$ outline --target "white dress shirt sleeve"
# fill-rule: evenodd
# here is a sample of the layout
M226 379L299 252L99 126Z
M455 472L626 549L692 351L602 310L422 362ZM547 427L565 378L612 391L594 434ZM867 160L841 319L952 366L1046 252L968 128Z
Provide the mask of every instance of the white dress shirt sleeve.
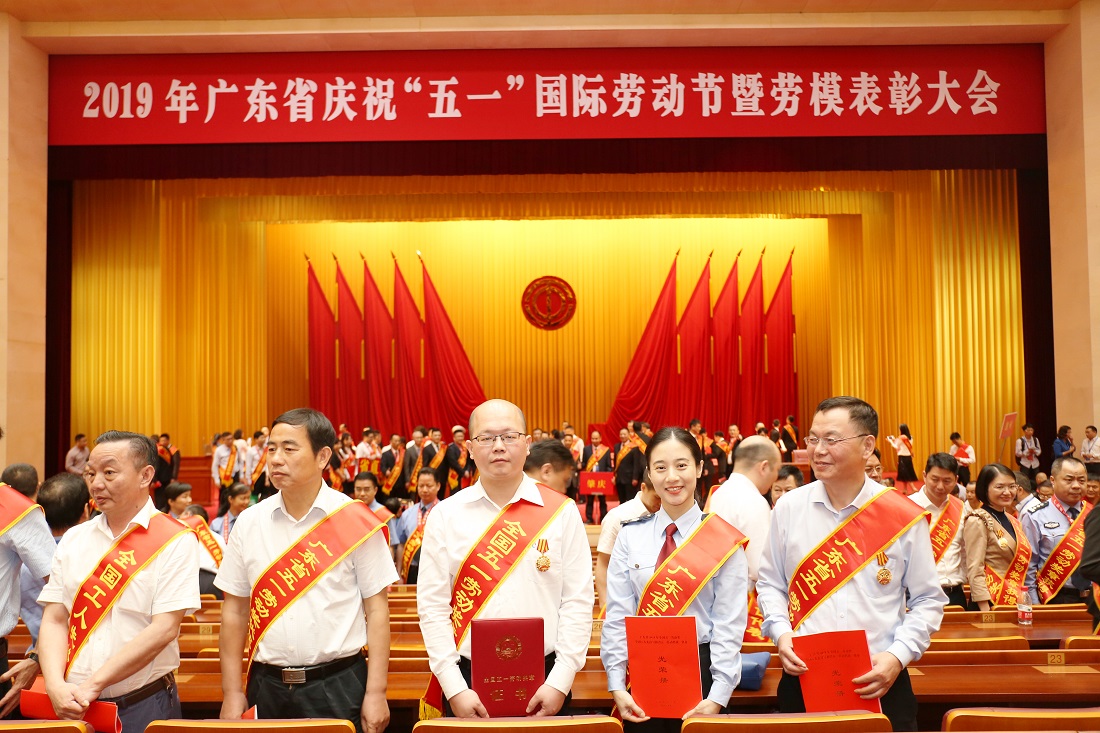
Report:
M251 593L251 584L248 577L245 561L245 548L241 546L245 532L235 531L230 533L228 544L213 584L225 593L240 597L249 597ZM241 530L240 519L244 519L246 523L256 517L246 517L243 512L234 529ZM265 511L266 507L256 511Z
M196 535L192 532L188 532L173 540L158 557L156 586L150 611L150 615L182 610L186 613L193 612L201 607L199 580L199 558L200 546Z
M909 547L908 563L901 582L908 591L908 609L900 626L896 628L893 641L886 650L898 658L904 667L922 656L930 644L932 633L939 629L942 621L946 598L940 585L927 524L921 519L896 541L899 548Z
M1032 553L1028 565L1025 582L1032 604L1038 604L1039 600L1035 580L1040 567L1041 556L1039 551L1041 539L1041 535L1037 521L1031 512L1025 510L1020 513L1020 523L1032 549Z
M707 699L725 707L740 680L742 667L741 648L747 621L748 606L747 602L748 584L746 552L736 551L726 562L710 582L716 583L714 601L710 610L713 628L710 644L712 687L706 693Z
M763 617L762 633L773 640L777 644L780 637L793 631L789 616L789 581L784 564L788 518L784 502L780 501L775 505L767 539L761 559L756 587L759 603Z

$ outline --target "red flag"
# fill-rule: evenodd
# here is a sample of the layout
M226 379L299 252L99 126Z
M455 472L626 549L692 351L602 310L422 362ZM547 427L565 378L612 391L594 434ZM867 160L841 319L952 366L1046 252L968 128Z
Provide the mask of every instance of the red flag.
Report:
M714 351L714 398L716 422L714 428L726 431L729 425L740 422L740 364L739 343L740 327L738 277L738 263L736 259L730 273L715 304L713 315ZM741 430L745 430L745 425L740 425Z
M764 315L761 259L756 268L741 305L740 328L742 364L741 381L741 428L744 435L754 435L753 428L756 422L763 422L770 427L769 417L765 412L765 406L763 397L763 351Z
M429 379L434 385L436 395L437 423L445 432L455 425L467 425L471 411L486 400L481 385L425 266L422 261L424 300L424 323L426 342L426 362L429 372Z
M402 432L409 435L416 424L432 424L435 414L431 380L425 379L422 367L422 353L424 337L424 326L415 303L395 259L394 300L394 322L397 357L397 385L395 402Z
M322 412L331 419L334 417L336 401L335 366L336 327L333 314L311 264L308 264L308 318L309 328L308 339L309 391L311 407Z
M673 387L676 367L676 261L674 260L615 399L606 424L601 431L607 435L617 435L629 420L636 419L658 424L664 416L669 390Z
M680 369L678 380L679 388L677 398L669 401L663 423L685 426L693 419L699 419L710 432L714 431L713 378L711 363L711 343L712 327L710 305L710 257L707 261L678 325Z
M794 320L792 302L792 264L790 258L775 291L765 317L766 351L766 373L764 377L765 404L766 414L783 419L788 415L794 415L797 408L797 386L794 365Z
M337 302L337 332L339 340L339 367L336 388L336 405L335 424L346 423L357 442L359 437L357 432L365 426L366 416L365 385L362 375L361 360L363 333L363 316L340 266L337 262L336 275L338 297Z
M382 444L388 443L389 433L401 430L394 408L394 322L364 259L363 329L365 346L365 386L368 422L382 432Z

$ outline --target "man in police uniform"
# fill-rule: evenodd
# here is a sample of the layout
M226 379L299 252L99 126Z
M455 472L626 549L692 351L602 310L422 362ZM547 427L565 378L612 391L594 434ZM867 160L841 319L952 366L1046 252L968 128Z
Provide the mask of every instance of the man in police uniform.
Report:
M1041 601L1037 586L1036 577L1073 522L1077 519L1083 508L1083 495L1087 480L1087 472L1083 463L1076 457L1058 457L1053 461L1050 479L1054 490L1054 496L1049 500L1029 507L1021 517L1021 523L1032 548L1032 557L1028 567L1026 584L1034 604ZM1055 596L1046 602L1051 605L1058 604L1083 603L1088 594L1089 583L1079 572L1074 572Z

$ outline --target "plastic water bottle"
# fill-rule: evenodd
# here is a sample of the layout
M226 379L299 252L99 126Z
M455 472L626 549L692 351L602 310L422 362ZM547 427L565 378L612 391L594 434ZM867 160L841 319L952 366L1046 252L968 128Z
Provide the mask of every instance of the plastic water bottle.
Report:
M1030 599L1028 588L1025 587L1021 589L1021 593L1018 599L1017 607L1018 617L1018 625L1031 627L1033 624L1033 610Z

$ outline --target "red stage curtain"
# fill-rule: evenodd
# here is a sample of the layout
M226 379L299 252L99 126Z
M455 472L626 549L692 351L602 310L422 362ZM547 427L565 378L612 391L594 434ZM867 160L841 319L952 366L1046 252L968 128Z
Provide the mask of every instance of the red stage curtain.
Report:
M755 422L764 422L770 430L770 416L766 414L763 391L763 349L764 317L762 271L762 258L756 268L741 305L740 332L742 362L740 401L741 416L740 427L743 435L752 435Z
M365 387L361 369L361 354L363 335L363 317L350 287L337 262L336 270L337 292L337 330L339 341L339 372L336 385L337 398L335 420L336 424L345 423L357 443L361 429L366 426L367 414Z
M368 423L382 432L382 444L388 443L389 432L403 430L394 409L393 349L394 322L364 259L363 331L365 346L365 391Z
M436 401L436 423L448 436L451 427L457 425L466 426L472 410L485 401L485 394L426 268L422 263L424 302L424 324L426 340L426 362L429 373L429 379L434 385Z
M309 382L310 406L333 419L336 403L335 364L336 326L333 314L311 264L308 264L308 314Z
M788 415L795 415L797 410L797 388L794 367L794 320L792 302L792 263L789 259L774 293L765 318L765 331L767 338L766 364L767 370L764 380L766 401L765 405L766 415L783 419Z
M726 431L729 425L738 423L740 419L740 387L741 383L739 345L740 323L738 296L738 260L735 259L732 269L716 301L713 314L714 354L714 393L715 425L707 429ZM740 425L742 432L747 428Z
M397 357L397 376L396 405L402 431L409 435L416 425L432 423L436 414L432 381L422 377L422 352L424 337L424 326L415 303L395 259L394 300L394 322Z
M677 397L669 401L665 414L665 423L687 427L691 419L699 419L709 431L714 431L714 403L713 399L714 383L711 366L711 340L712 328L710 306L710 259L708 258L695 288L689 300L678 326L680 365L680 373L677 380L679 388Z
M629 420L639 419L658 424L664 416L670 388L675 387L676 351L676 263L675 259L669 272L615 399L606 424L592 427L600 430L602 435L616 436Z

